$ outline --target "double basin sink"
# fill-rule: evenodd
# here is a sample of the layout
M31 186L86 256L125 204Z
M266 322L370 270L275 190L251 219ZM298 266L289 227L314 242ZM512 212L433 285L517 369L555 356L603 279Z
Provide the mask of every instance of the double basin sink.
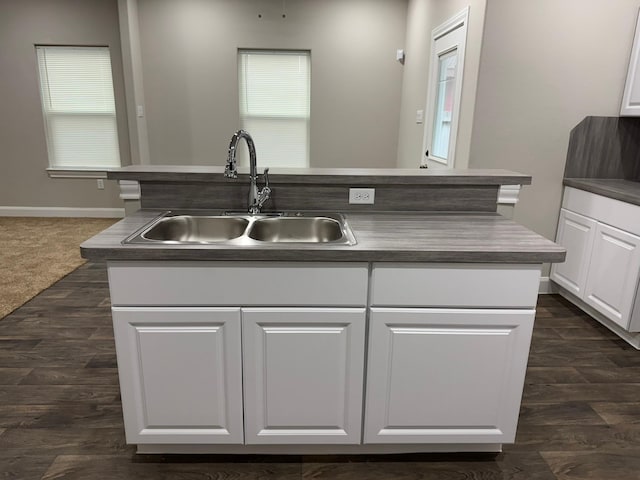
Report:
M150 244L173 245L206 244L257 245L262 246L287 243L306 244L327 244L352 245L356 243L355 237L341 214L281 213L258 215L228 213L220 215L198 214L188 214L167 212L146 225L122 243L129 244Z

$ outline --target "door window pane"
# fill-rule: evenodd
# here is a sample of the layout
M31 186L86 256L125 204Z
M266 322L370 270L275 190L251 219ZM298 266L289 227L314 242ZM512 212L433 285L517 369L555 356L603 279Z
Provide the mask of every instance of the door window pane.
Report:
M432 156L447 160L448 156L451 131L451 125L454 108L455 89L457 69L457 48L440 56L438 60L438 78L436 94L436 106L434 119L432 143Z

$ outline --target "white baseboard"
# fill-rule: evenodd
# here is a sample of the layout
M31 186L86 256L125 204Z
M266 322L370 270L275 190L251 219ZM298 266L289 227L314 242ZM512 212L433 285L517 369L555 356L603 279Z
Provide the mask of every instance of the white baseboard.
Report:
M549 277L541 277L540 279L539 294L555 294L559 292L557 285L551 281Z
M0 216L15 217L72 217L95 218L122 218L126 215L124 208L90 208L56 207L30 207L8 206L0 206Z
M558 287L558 291L560 295L581 309L594 319L606 327L632 346L637 350L640 350L640 332L628 332L593 308L577 297L562 287Z

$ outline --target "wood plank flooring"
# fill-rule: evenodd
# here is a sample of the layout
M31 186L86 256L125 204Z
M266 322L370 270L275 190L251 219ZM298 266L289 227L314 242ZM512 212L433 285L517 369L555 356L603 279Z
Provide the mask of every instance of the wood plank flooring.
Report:
M0 478L21 480L42 479L125 479L184 480L217 479L377 479L482 480L501 479L524 480L640 480L640 354L559 296L547 295L540 297L516 444L506 446L498 456L478 454L363 456L218 456L136 455L133 447L125 445L105 268L103 264L88 263L0 321Z

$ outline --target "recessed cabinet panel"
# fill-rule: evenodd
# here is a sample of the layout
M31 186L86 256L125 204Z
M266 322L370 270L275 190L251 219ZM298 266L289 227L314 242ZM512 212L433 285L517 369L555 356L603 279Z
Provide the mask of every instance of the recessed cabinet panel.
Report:
M193 308L189 309L113 308L115 334L118 348L123 406L126 422L128 443L242 443L242 405L240 331L240 309Z
M553 263L550 278L557 283L578 297L583 298L589 264L595 233L596 221L561 208L556 242L565 247L567 251L565 262L561 263Z
M625 329L629 329L629 324L640 273L640 237L628 233L602 224L598 224L591 259L584 300L591 306Z
M364 335L365 309L243 309L245 409L246 444L293 443L336 443L351 444L360 442L364 353Z
M514 441L529 345L535 312L531 310L390 309L374 308L371 315L365 418L365 443L501 443Z

